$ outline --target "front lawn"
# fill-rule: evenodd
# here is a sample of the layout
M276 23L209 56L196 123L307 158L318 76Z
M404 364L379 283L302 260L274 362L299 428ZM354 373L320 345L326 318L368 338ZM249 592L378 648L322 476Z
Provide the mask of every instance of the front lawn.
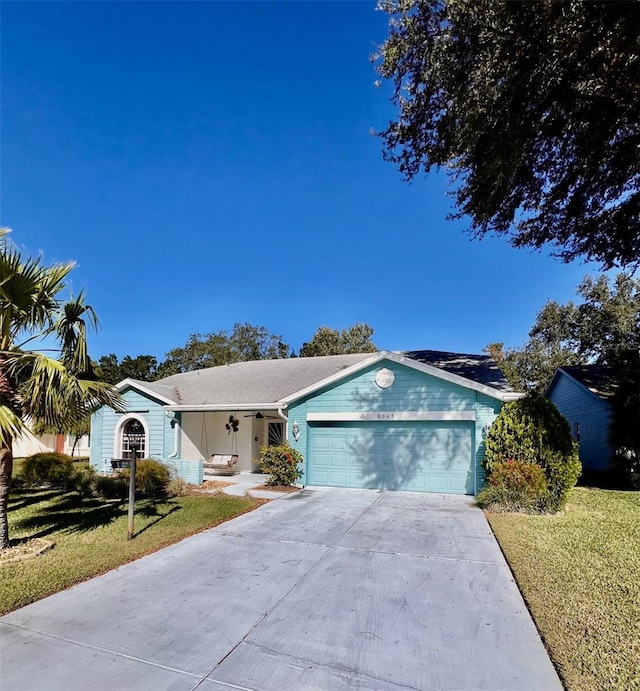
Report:
M163 501L139 500L136 504L134 540L127 541L127 503L80 497L77 493L58 490L21 490L12 493L9 506L10 535L13 541L23 538L42 538L55 542L55 548L41 555L21 562L0 563L0 615L116 567L253 509L264 502L247 497L234 497L223 494L179 497Z
M565 511L556 516L538 516L515 514L488 514L488 519L511 567L549 652L567 688L571 690L640 689L640 493L577 488L572 493Z

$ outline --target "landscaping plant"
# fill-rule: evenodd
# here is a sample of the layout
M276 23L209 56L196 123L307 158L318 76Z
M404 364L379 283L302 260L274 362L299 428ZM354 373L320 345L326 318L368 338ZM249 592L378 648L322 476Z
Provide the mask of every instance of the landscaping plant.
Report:
M543 511L547 505L549 497L545 472L540 466L530 463L510 459L504 462L495 462L487 481L487 485L478 494L477 499L479 506L492 510L511 510L533 512Z
M492 477L494 470L499 474L503 472L502 464L510 460L537 466L543 469L546 479L547 495L540 508L553 511L563 507L570 490L576 483L581 471L577 445L572 438L568 422L551 402L541 396L532 394L504 406L487 434L484 465L488 473L488 484L493 485ZM525 494L534 491L535 483L524 482L520 484Z
M303 459L302 455L288 444L272 446L265 446L261 447L258 462L263 472L270 476L266 484L272 486L280 485L285 486L289 486L295 483L303 474L301 466Z
M27 457L22 464L21 477L25 486L32 487L50 486L55 487L66 487L70 484L74 471L74 461L69 455L53 452L42 452Z
M147 498L164 498L166 495L166 489L171 477L171 472L168 466L157 460L148 458L137 461L136 466L136 493ZM118 473L120 477L124 478L128 485L130 473L130 469L124 469Z
M96 475L91 485L92 492L97 498L105 500L115 499L123 501L128 497L128 480L123 477L121 473L115 473L111 475Z
M23 258L17 246L10 243L8 229L0 228L0 552L10 546L7 509L13 466L12 443L32 425L44 425L49 428L66 429L82 422L96 408L106 404L121 412L124 408L120 395L112 386L96 381L87 347L87 328L98 324L92 307L85 303L82 291L76 298L63 299L66 279L74 267L74 262L44 266L41 258ZM25 348L26 344L40 343L42 339L48 339L49 347L57 349L55 355Z

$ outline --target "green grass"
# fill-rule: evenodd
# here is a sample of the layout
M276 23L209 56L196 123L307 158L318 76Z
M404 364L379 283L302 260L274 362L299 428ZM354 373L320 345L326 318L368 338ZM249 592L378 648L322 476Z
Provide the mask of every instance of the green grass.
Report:
M640 689L640 493L577 488L572 493L565 511L555 516L538 516L515 514L489 514L488 519L510 565L545 643L566 687L571 690L623 690Z
M12 540L40 537L55 542L55 547L43 555L17 563L5 563L0 566L0 613L5 613L116 567L253 509L263 502L249 498L224 495L186 496L159 502L144 500L136 502L133 540L127 541L127 504L80 497L77 493L58 490L21 490L12 493L9 506L10 533Z

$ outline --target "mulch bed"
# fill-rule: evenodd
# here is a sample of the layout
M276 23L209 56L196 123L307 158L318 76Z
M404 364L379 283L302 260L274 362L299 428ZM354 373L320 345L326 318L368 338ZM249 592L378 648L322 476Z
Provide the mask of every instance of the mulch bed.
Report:
M189 489L189 494L193 495L212 494L219 492L222 492L223 488L237 483L222 481L206 481L199 485L191 485Z
M51 549L55 546L54 542L40 538L35 538L27 540L19 540L13 541L10 547L4 551L0 551L0 565L4 564L13 563L36 557Z

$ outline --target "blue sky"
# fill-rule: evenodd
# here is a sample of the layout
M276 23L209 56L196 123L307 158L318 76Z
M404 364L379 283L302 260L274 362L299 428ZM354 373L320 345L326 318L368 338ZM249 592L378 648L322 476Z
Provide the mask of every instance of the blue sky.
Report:
M443 173L405 183L393 165L382 160L382 142L369 131L383 129L394 114L388 87L377 88L370 56L387 33L387 18L371 2L6 2L2 3L1 103L2 107L0 224L13 227L13 241L27 254L43 253L45 262L77 260L71 287L75 294L84 288L102 326L91 338L91 356L152 354L161 359L170 348L184 345L190 333L229 329L237 322L263 325L297 349L322 325L343 329L357 321L370 323L379 348L480 352L489 341L520 345L546 299L571 300L582 277L598 268L577 263L566 265L545 255L512 249L501 237L475 241L464 233L465 223L445 220L451 205Z

